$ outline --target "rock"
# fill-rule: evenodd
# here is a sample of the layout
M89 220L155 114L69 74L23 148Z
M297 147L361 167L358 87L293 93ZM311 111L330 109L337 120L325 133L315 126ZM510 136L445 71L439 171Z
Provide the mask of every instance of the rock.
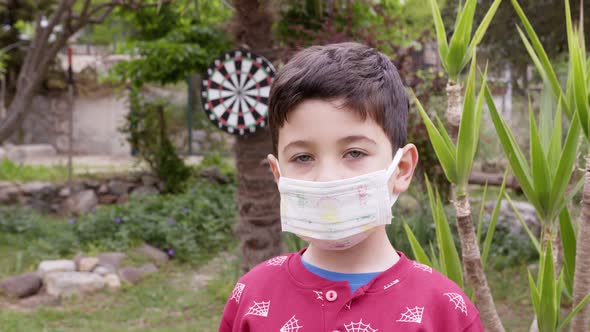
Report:
M42 280L37 273L28 273L22 275L11 277L0 281L0 292L11 298L22 298L30 296L36 294L42 286Z
M210 166L201 170L199 173L199 176L202 177L215 181L221 184L226 184L230 182L230 179L226 176L222 174L218 168L214 166Z
M115 252L110 252L106 253L103 253L96 255L99 260L99 266L109 267L114 269L115 270L119 268L121 264L121 262L127 258L127 255L123 253Z
M88 213L94 209L98 203L97 196L93 190L84 190L73 195L67 199L64 203L64 207L66 211L75 213L80 215Z
M40 263L37 271L39 276L43 278L46 274L56 272L67 272L76 270L76 265L74 261L70 260L54 260L52 261L44 261Z
M145 174L141 176L141 181L144 186L152 186L156 185L159 180L157 177L151 174Z
M113 195L100 195L98 198L99 205L100 204L112 204L116 202L118 198L117 196Z
M138 268L136 267L130 267L122 268L119 272L119 276L121 280L134 285L140 282L146 276L157 271L157 267L153 264L148 264Z
M100 194L105 194L109 192L108 186L105 184L103 184L99 187L98 192Z
M98 265L99 261L99 259L95 257L84 257L79 260L78 265L78 271L83 272L89 272L93 271L96 266Z
M3 182L2 186L0 189L0 203L13 204L19 202L22 194L22 190L16 183L10 182Z
M105 275L111 274L116 272L116 270L114 267L110 266L97 265L93 271L91 272L98 274L102 276L107 276Z
M85 188L89 189L93 189L94 190L100 187L101 183L95 180L87 180L85 183Z
M121 282L119 278L116 274L110 273L111 274L107 274L105 277L104 276L107 287L111 290L116 290L120 289L121 285Z
M110 192L115 195L120 196L128 194L129 191L132 186L131 184L118 180L112 180L109 182Z
M52 183L48 182L41 182L35 181L37 182L31 182L25 183L21 185L21 188L25 194L27 194L31 195L37 192L43 191L46 190L54 190L54 187Z
M538 237L541 231L541 225L535 209L533 205L527 202L521 201L513 201L514 206L519 212L525 223L534 235ZM523 236L528 241L528 236L519 221L507 200L502 200L498 220L498 224L504 223L510 227L512 233ZM495 201L486 202L485 209L491 214L495 205Z
M59 196L62 197L69 197L71 194L71 189L68 187L63 187L59 192Z
M420 203L412 196L409 194L403 194L399 196L397 204L404 212L409 212L414 211L420 207Z
M156 265L161 266L165 265L169 260L168 254L159 249L154 247L147 244L144 244L136 250L139 252L152 260Z
M62 297L75 294L92 293L105 287L105 279L101 276L97 274L86 272L54 272L46 275L44 281L48 295Z
M142 186L136 188L131 192L131 196L139 196L154 195L159 193L159 191L155 188L151 186Z
M117 199L117 204L123 204L128 202L129 200L129 195L127 194L125 194L121 196Z
M5 159L6 157L6 150L2 147L0 147L0 159Z
M6 157L11 160L17 162L22 162L33 158L42 157L55 156L57 153L56 149L51 145L47 144L34 144L30 145L20 145L6 146Z
M193 130L192 133L192 141L195 142L200 142L198 143L204 142L208 140L208 136L206 131L202 130Z

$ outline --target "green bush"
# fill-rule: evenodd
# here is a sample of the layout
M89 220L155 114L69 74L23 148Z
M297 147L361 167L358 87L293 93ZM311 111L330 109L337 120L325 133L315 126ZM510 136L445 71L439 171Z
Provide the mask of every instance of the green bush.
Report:
M192 261L199 260L227 246L232 236L232 229L236 216L236 206L234 200L234 188L231 184L223 186L204 180L193 182L186 191L178 195L146 196L134 198L127 204L113 207L101 207L94 213L83 216L74 224L75 232L81 244L115 250L124 250L143 241L166 251L170 255L182 261Z

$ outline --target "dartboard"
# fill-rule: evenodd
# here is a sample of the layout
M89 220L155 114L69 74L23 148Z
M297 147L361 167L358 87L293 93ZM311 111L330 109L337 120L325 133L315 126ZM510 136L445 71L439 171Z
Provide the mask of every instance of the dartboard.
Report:
M246 135L266 126L266 121L270 88L275 71L271 63L265 58L247 50L235 50L224 54L215 60L208 69L207 75L202 82L202 99L204 109L210 121L223 130L236 135Z

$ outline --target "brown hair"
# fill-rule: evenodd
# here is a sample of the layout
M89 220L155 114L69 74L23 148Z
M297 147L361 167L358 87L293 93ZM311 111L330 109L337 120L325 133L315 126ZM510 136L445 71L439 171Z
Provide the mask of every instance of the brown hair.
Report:
M313 46L303 50L295 55L276 76L271 88L269 104L269 120L274 152L277 156L279 130L287 120L288 113L302 101L311 99L332 100L343 99L342 107L355 111L364 121L368 115L381 126L388 137L394 150L403 145L406 139L409 102L405 89L395 66L384 54L374 49L358 43L348 42L321 46Z

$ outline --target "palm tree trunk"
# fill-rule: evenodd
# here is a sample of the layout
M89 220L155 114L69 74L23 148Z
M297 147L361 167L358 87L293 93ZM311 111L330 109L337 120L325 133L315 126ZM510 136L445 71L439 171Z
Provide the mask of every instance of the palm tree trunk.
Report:
M581 205L582 210L579 218L577 242L573 292L573 307L577 306L586 295L590 293L590 156L588 156L586 161L585 180ZM571 327L571 331L575 332L588 330L588 325L590 314L590 305L585 305L583 309L572 319Z
M245 273L259 263L281 253L281 230L279 208L279 195L267 162L266 157L272 150L270 131L266 129L246 137L238 137L235 147L236 165L238 180L238 186L236 194L239 210L239 223L237 227L237 232L240 238L243 256L242 269ZM260 54L272 61L272 37L271 30L273 19L270 8L270 0L234 0L235 14L232 28L236 44L242 47L247 47Z
M504 331L501 321L498 315L492 295L482 265L480 252L475 232L475 228L472 220L471 211L468 195L464 194L457 197L453 202L455 208L457 219L457 227L461 243L462 259L465 272L469 285L474 288L475 302L479 310L481 319L486 331Z

